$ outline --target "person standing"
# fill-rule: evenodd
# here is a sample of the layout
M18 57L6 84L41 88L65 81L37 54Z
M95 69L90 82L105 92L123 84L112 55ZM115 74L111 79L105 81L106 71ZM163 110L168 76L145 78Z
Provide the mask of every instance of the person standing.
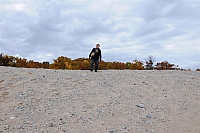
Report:
M100 44L96 44L96 48L93 48L90 53L89 55L89 59L91 59L90 67L90 71L93 71L93 66L95 62L95 72L97 72L99 63L99 59L101 62L101 51L99 47L100 47Z

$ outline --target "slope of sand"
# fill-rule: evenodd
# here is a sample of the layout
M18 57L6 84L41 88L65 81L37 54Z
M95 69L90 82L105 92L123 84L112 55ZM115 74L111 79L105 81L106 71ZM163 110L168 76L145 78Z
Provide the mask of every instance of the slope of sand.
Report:
M200 72L194 71L156 71L112 70L101 70L96 73L95 72L76 70L56 70L36 69L0 67L0 132L7 133L28 133L47 133L60 133L64 132L71 133L135 133L139 132L148 133L200 133Z

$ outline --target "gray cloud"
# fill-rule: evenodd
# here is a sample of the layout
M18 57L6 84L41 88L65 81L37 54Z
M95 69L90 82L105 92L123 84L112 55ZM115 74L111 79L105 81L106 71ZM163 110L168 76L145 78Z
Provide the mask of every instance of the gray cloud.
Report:
M81 57L88 57L90 50L94 47L96 43L100 43L103 55L103 59L107 61L112 61L131 62L136 58L140 60L144 60L149 55L155 56L157 62L167 60L179 65L181 67L196 69L196 68L200 62L200 40L199 36L200 32L199 28L200 24L199 20L200 18L200 3L196 1L163 0L143 1L103 1L93 1L47 0L39 0L21 1L9 0L7 1L1 1L1 15L0 22L1 26L0 39L0 48L1 52L11 55L18 55L22 57L38 61L52 61L59 56L66 56L73 59Z

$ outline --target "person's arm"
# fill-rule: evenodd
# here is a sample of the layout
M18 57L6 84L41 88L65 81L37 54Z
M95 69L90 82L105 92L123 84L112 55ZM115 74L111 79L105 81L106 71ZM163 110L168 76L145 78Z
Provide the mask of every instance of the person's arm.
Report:
M102 55L101 54L101 50L99 48L99 52L100 60L101 62Z
M90 59L92 51L93 52L94 52L94 48L93 48L90 53L89 55L89 59Z

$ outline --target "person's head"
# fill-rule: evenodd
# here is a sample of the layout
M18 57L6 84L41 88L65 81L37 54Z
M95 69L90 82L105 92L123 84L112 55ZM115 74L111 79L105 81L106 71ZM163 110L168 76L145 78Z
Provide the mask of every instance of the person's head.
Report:
M96 48L99 48L100 46L100 44L96 44Z

